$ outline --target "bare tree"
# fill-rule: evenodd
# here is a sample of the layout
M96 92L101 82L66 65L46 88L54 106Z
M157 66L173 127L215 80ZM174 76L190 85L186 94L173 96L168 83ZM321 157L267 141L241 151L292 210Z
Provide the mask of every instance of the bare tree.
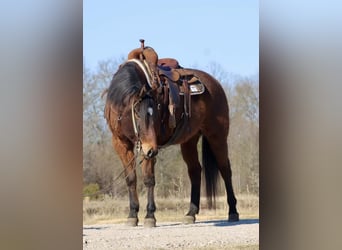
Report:
M230 130L230 140L229 140L233 165L233 172L235 169L235 175L233 175L239 192L248 192L259 193L259 90L258 83L250 79L242 79L235 85L230 102L231 129Z
M85 184L94 183L98 183L101 189L105 189L112 193L122 189L113 186L113 177L121 171L121 166L116 163L120 162L111 145L111 135L104 120L103 115L104 101L100 96L109 85L113 74L116 70L121 61L110 60L99 62L98 68L96 72L92 72L84 66L83 81L83 159L84 181Z

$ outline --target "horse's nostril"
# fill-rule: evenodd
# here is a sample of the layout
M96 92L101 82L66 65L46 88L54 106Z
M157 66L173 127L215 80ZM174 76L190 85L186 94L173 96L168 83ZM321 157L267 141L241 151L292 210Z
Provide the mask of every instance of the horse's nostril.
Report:
M150 158L151 158L157 155L158 151L156 150L150 149L147 153L147 157Z

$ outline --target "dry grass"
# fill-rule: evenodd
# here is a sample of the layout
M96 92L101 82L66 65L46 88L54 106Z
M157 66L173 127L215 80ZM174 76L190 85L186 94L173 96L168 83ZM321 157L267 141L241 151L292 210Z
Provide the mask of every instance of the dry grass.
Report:
M200 248L195 248L192 250L215 250L219 249L236 250L259 250L259 245L243 245L239 246L235 246L227 247L222 248L222 246L217 247L215 246L211 246Z
M86 224L109 223L120 223L125 222L128 214L128 208L129 204L128 199L120 199L105 197L100 201L89 201L85 200L83 203L83 223ZM182 199L173 197L165 198L160 198L156 197L156 202L157 210L155 214L156 218L160 222L164 221L175 222L181 221L188 209L189 205L189 199ZM197 220L201 220L226 219L227 217L228 206L224 197L217 197L216 202L216 210L208 210L206 200L203 196L201 199L201 210L197 217ZM238 205L238 209L241 219L259 218L259 200L258 196L252 195L237 195ZM140 221L145 215L146 197L140 197Z

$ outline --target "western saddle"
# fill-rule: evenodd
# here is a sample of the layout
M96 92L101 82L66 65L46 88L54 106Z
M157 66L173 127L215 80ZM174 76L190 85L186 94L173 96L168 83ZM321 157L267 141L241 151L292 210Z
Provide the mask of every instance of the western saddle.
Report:
M175 112L176 108L180 107L180 96L183 96L184 100L184 114L186 118L191 118L191 96L201 94L205 91L205 87L200 81L200 80L192 70L181 67L176 59L170 58L166 58L158 59L158 56L152 47L145 47L144 43L144 39L140 39L141 47L133 50L128 55L128 60L136 59L143 63L143 64L146 69L151 80L150 86L152 89L156 89L160 86L164 88L164 93L167 93L169 100L169 104L168 108L170 113L169 120L169 128L175 128L176 126Z

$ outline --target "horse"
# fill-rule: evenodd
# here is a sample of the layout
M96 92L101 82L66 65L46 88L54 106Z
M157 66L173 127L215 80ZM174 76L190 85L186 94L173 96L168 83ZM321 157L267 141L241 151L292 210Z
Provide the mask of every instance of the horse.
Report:
M138 226L139 201L137 192L136 157L135 148L143 155L141 165L144 185L147 189L147 203L144 227L156 227L156 221L155 214L156 208L154 197L156 156L161 148L176 144L180 145L182 157L187 166L191 185L191 193L189 210L184 217L184 223L195 223L196 217L200 209L200 196L202 167L199 160L197 145L202 136L202 162L206 186L206 192L209 208L214 206L218 173L220 173L224 181L227 195L227 202L229 206L228 221L232 222L240 220L236 207L237 202L233 189L231 178L232 174L228 152L227 140L229 129L229 108L225 93L219 82L211 75L203 71L195 69L185 69L193 73L204 85L206 90L201 94L192 96L188 102L185 93L183 96L179 95L179 103L175 107L173 114L170 110L169 85L164 82L151 84L152 78L149 74L148 64L142 63L143 57L139 59L131 59L124 62L113 76L109 87L106 91L107 95L104 111L104 115L112 135L112 145L119 156L123 165L129 194L129 212L126 225ZM174 126L170 126L170 119L174 120ZM187 101L189 109L184 109ZM158 81L162 81L162 77L158 76Z

